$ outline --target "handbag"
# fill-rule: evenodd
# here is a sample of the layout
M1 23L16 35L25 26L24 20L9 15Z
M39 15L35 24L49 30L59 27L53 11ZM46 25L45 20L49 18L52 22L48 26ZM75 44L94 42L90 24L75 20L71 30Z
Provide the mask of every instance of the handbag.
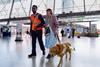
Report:
M50 33L50 29L48 25L46 28L45 26L45 35L49 34Z
M50 32L51 33L46 34L45 37L45 47L48 48L53 48L51 47L55 46L56 42L57 44L57 39L54 35L54 34L49 26Z

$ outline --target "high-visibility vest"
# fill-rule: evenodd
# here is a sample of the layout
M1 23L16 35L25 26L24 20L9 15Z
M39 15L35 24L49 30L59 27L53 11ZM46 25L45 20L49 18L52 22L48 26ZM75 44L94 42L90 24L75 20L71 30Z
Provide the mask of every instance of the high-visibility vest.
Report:
M37 15L31 15L30 17L32 24L32 30L42 30L42 27L37 27L37 24L38 26L41 22L41 21L38 17L39 14L35 14Z

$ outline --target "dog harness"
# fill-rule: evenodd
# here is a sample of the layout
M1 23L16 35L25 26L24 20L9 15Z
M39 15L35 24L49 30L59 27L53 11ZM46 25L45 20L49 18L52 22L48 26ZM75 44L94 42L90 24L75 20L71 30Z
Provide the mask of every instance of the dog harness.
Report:
M65 53L67 48L66 49L66 45L63 45L64 49L63 48L62 54L64 54Z

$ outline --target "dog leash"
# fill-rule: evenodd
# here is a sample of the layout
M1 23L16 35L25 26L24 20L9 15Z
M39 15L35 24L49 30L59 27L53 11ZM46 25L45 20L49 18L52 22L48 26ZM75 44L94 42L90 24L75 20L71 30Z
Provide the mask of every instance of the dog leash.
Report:
M60 39L59 38L58 34L56 34L58 42L61 43Z

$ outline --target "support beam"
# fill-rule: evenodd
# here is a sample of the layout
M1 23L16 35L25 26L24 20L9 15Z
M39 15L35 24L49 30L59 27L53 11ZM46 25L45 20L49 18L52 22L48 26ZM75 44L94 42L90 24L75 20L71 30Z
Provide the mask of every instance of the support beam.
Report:
M85 0L83 0L84 10L85 13L86 11L86 4Z
M88 12L81 12L71 13L59 14L56 16L59 18L65 18L75 16L87 16L96 15L100 15L100 11L92 11ZM13 18L8 18L0 19L0 23L1 22L13 21L22 20L29 20L29 16L25 17L21 17Z
M91 21L89 21L89 33L91 33Z
M29 12L29 16L30 16L32 5L33 0L31 0L30 5Z
M100 10L96 11L92 11L82 12L71 13L59 14L56 16L59 18L63 18L75 16L87 16L96 15L100 15Z
M11 17L14 4L14 1L16 0L13 0L12 3L10 12L9 16L9 20ZM10 22L8 19L7 26Z
M57 0L54 0L53 7L53 12L55 15L55 1Z
M16 18L10 18L0 19L0 22L12 21L16 21L23 20L29 20L29 17L18 17Z
M65 5L64 0L62 2L62 14L64 11L64 3Z

